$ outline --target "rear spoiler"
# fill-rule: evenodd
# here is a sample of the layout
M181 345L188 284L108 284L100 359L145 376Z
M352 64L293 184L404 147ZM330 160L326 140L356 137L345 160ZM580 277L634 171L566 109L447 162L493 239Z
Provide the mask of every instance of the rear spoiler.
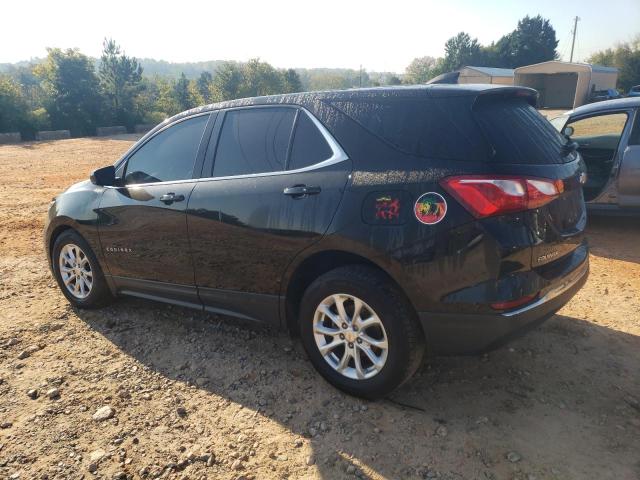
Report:
M458 70L453 72L449 72L441 74L433 78L424 84L458 84L458 81L460 73Z
M428 89L429 95L433 98L456 97L471 97L473 106L478 101L495 98L522 98L529 103L532 107L537 107L538 92L532 88L516 86L500 86L485 84L467 84L463 85L437 84L430 84Z
M537 107L539 93L536 90L525 87L497 87L479 91L473 103L473 107L479 102L489 100L493 98L497 98L501 99L508 98L521 98L528 102L532 107Z

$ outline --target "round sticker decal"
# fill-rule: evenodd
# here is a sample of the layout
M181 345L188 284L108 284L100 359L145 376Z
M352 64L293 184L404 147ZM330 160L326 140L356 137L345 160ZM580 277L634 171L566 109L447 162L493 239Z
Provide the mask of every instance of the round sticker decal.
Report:
M417 219L422 223L428 225L436 224L442 220L445 217L447 209L447 204L444 198L439 194L435 192L428 192L421 195L415 203L414 212Z

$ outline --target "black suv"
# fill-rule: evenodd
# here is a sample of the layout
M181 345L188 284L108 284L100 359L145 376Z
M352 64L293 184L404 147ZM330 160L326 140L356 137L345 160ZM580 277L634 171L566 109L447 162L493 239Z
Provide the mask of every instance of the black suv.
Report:
M143 137L114 165L94 171L90 180L71 187L51 203L45 238L46 251L59 286L71 303L80 308L102 305L116 295L132 295L279 326L299 335L313 364L328 381L350 393L371 398L382 396L407 380L420 364L425 350L433 354L458 354L485 351L542 322L566 303L587 280L588 250L583 235L586 219L581 183L584 166L574 147L535 110L536 92L530 89L486 86L431 85L282 95L239 100L193 109L171 118Z

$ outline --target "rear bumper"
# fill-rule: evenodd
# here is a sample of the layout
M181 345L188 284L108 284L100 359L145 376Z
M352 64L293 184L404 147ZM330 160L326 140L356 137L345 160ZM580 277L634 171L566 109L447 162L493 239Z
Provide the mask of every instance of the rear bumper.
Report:
M481 353L496 348L514 338L538 326L553 315L575 295L585 283L588 277L589 265L588 255L581 264L544 292L538 300L521 308L506 312L491 314L477 314L435 313L423 312L419 314L430 352L437 355L457 355Z

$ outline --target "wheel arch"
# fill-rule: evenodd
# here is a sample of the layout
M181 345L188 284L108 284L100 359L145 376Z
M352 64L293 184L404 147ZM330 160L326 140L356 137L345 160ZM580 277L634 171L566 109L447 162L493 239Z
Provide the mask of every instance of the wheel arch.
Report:
M288 278L284 295L284 320L287 330L294 336L298 336L299 321L298 317L301 301L305 291L312 282L320 276L337 268L352 265L362 265L371 267L381 273L396 287L398 291L405 299L413 311L417 315L414 306L397 280L382 266L363 256L349 251L332 249L313 253L296 265Z
M79 231L71 225L64 223L56 226L52 229L48 237L47 244L47 255L50 265L53 260L53 248L56 241L59 236L64 232L68 230L72 230L73 231L82 237Z

